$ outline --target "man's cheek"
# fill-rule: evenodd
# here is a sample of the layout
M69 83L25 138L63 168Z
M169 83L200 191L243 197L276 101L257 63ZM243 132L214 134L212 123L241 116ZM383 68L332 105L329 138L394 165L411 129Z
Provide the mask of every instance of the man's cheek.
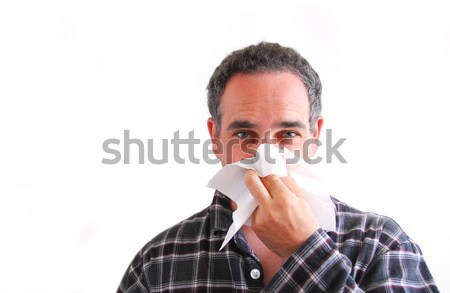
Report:
M321 144L320 140L312 138L309 138L303 143L302 148L302 159L307 162L310 162L311 160L315 155L318 149L318 148Z
M246 158L251 158L255 156L258 145L256 141L252 140L246 140L232 139L228 141L226 148L224 156L225 160L225 164L231 164Z
M240 145L241 153L243 158L251 158L256 156L256 151L259 145L259 140L257 139L246 139L242 141Z
M288 139L284 138L286 139L280 139L278 143L278 147L281 148L285 148L291 151L295 150L298 146L296 146L292 139Z
M308 156L309 152L307 149L305 152L304 145L304 141L302 140L284 139L282 140L281 140L279 144L279 148L284 148L288 150L294 154L296 158L304 158L305 155Z
M237 160L235 158L237 155L236 148L237 144L238 146L239 140L235 138L231 138L231 139L224 141L222 151L222 161L223 165L224 165L230 164Z
M281 148L285 148L290 151L297 154L302 151L303 141L299 139L283 139L279 141L279 143L278 147Z

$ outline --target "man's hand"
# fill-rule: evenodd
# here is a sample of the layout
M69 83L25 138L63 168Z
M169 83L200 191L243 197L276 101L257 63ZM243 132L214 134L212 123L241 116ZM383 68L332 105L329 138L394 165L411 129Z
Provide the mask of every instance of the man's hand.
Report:
M320 227L319 223L307 201L303 197L300 189L291 176L281 177L275 175L271 175L261 178L252 169L245 172L245 182L247 187L259 204L252 216L252 228L261 241L272 251L284 259L288 258L295 251Z

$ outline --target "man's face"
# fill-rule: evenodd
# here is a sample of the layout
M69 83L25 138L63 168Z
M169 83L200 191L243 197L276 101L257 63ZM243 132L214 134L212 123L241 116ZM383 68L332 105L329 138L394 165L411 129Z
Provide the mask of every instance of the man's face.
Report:
M298 76L289 72L266 72L268 73L244 74L236 74L228 81L221 99L222 116L220 136L216 137L216 125L210 117L208 121L208 127L211 137L216 143L219 138L223 147L214 144L214 152L222 161L222 165L230 164L245 158L253 157L255 149L262 143L272 143L278 146L283 145L291 151L300 150L307 139L318 139L323 120L319 118L312 133L310 132L309 117L309 100L306 87ZM316 148L310 148L307 155L312 156Z

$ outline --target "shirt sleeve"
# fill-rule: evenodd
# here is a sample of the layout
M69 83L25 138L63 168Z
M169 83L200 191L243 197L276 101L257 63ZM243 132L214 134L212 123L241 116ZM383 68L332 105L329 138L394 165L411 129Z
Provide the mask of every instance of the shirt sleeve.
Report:
M150 293L147 286L145 276L143 272L143 263L142 250L135 257L126 271L118 288L117 293Z
M439 292L425 263L419 247L411 241L401 243L394 248L376 256L365 270L358 270L356 277L352 264L348 258L339 252L335 243L323 230L319 229L308 239L306 243L284 262L280 269L268 285L262 292L373 292Z

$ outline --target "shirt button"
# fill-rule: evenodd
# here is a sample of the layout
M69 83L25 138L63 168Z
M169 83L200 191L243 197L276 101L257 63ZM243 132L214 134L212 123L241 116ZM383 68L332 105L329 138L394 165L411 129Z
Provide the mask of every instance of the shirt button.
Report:
M256 279L260 278L261 274L259 270L257 269L252 269L250 273L251 278L256 280Z

